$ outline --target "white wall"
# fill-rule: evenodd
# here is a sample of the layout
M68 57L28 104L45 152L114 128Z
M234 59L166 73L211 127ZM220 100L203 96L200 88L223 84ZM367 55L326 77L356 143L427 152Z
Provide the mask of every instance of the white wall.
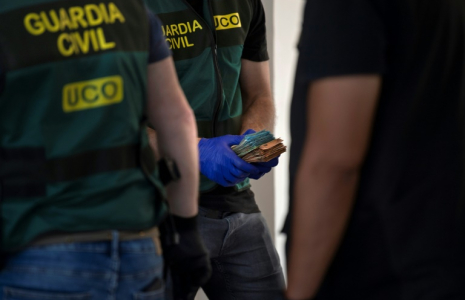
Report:
M267 22L268 51L270 56L271 78L277 114L275 131L275 135L282 138L288 146L290 142L289 125L289 111L293 85L295 67L297 56L296 46L300 31L304 0L262 0L266 12ZM287 212L288 194L288 153L281 155L279 166L258 181L252 181L252 188L256 196L257 201L271 231L283 265L285 269L285 259L284 247L285 237L279 233L283 224ZM201 290L195 300L208 300Z
M274 29L273 44L273 55L271 62L273 69L273 89L277 114L275 135L282 138L287 145L291 143L289 128L290 119L289 118L290 104L292 95L295 67L298 53L296 48L298 40L300 34L304 0L274 0L273 25ZM285 269L285 255L284 248L285 236L279 233L287 213L288 197L288 172L289 154L287 153L280 157L280 163L275 169L275 202L274 227L276 246L281 258L281 263Z
M259 181L252 180L252 190L254 191L256 200L262 213L266 220L268 225L271 230L277 226L275 222L275 199L274 176L275 178L274 170L264 176ZM269 52L270 60L274 55L274 29L273 20L274 4L275 0L262 0L266 14L267 28L268 52ZM270 62L271 73L273 74L273 66ZM276 236L272 233L273 241ZM271 81L273 81L273 76L271 76Z

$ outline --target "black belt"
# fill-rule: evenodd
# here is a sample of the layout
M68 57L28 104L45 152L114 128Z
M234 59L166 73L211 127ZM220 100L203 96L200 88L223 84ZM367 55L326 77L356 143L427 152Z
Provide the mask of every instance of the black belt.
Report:
M74 180L84 177L101 173L131 169L136 168L144 164L146 170L150 173L154 172L155 166L153 159L153 153L148 145L141 150L139 145L133 144L90 151L69 156L62 158L51 159L47 160L45 154L45 148L22 148L10 149L0 148L0 180L2 184L1 192L4 197L38 197L46 195L46 184ZM160 179L164 185L180 176L174 163L169 160L161 160L159 164L160 166Z

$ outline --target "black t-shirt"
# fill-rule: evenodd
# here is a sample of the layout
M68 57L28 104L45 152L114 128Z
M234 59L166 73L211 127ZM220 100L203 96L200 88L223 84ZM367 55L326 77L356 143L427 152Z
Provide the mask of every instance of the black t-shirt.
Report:
M260 211L255 201L254 194L250 188L241 191L237 191L235 187L223 187L218 185L214 190L207 192L201 193L199 201L200 205L205 208L226 212L256 213Z
M242 58L245 59L256 62L267 61L269 58L267 50L266 27L265 12L261 0L250 0L253 8L253 15L252 20L249 31L245 40L242 54Z
M249 188L242 191L237 191L235 187L225 187L217 186L214 190L203 193L201 193L199 201L200 205L207 208L215 210L231 212L255 213L260 211L254 199L254 194ZM253 61L265 61L269 59L267 49L266 34L265 15L263 6L261 0L250 0L253 8L253 15L250 28L244 43L242 58ZM199 15L203 17L203 0L188 0L189 4L194 8Z
M258 62L267 61L269 58L267 50L266 27L265 12L261 0L249 0L252 6L253 10L253 15L250 28L244 43L242 58L245 59ZM198 14L202 17L204 17L203 8L204 10L203 0L186 0Z
M444 299L464 299L465 257L463 223L464 214L465 132L465 6L462 1L378 0L308 0L299 47L300 55L298 62L291 113L292 146L290 156L290 184L292 188L305 136L306 122L306 95L310 81L332 76L363 74L382 74L383 81L370 144L362 172L356 201L346 233L336 256L315 299L374 299L378 300L413 299L431 300ZM289 221L284 231L289 232Z

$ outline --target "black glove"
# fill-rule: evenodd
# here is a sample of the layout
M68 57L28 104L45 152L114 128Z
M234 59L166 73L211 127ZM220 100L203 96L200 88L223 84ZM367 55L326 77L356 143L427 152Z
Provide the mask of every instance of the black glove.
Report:
M173 284L173 296L174 300L182 300L193 299L199 287L206 283L210 277L212 272L209 256L200 236L197 229L197 222L196 217L184 218L172 215L172 222L165 222L160 228L162 239L163 253L166 265L169 268ZM174 226L175 230L169 228ZM178 236L175 236L177 232Z

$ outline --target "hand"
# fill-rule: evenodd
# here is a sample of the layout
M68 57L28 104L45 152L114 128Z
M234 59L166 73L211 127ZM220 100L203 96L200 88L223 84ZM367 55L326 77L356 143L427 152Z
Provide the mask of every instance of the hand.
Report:
M259 171L258 173L249 175L249 178L257 180L267 173L271 171L271 169L277 165L278 165L279 161L279 157L277 157L267 162L257 163L253 163L253 164ZM244 136L248 134L252 134L256 132L256 131L252 129L248 129L243 135Z
M241 135L227 135L208 139L203 138L198 142L200 161L200 172L213 181L225 187L233 186L241 182L250 176L257 176L260 172L259 168L246 162L237 156L235 152L231 148L232 145L238 145L244 137Z
M252 164L258 168L260 172L258 174L250 175L249 177L257 180L267 173L271 171L271 169L277 165L278 165L279 161L279 157L277 157L267 162L254 163Z
M179 236L179 243L173 243L168 236L172 230L166 227L170 226L169 222L165 222L160 228L162 235L162 243L165 262L170 270L171 277L173 284L173 299L178 300L193 299L200 286L204 285L209 279L212 272L211 265L208 253L197 230L197 222L196 217L184 218L172 215L174 226Z

